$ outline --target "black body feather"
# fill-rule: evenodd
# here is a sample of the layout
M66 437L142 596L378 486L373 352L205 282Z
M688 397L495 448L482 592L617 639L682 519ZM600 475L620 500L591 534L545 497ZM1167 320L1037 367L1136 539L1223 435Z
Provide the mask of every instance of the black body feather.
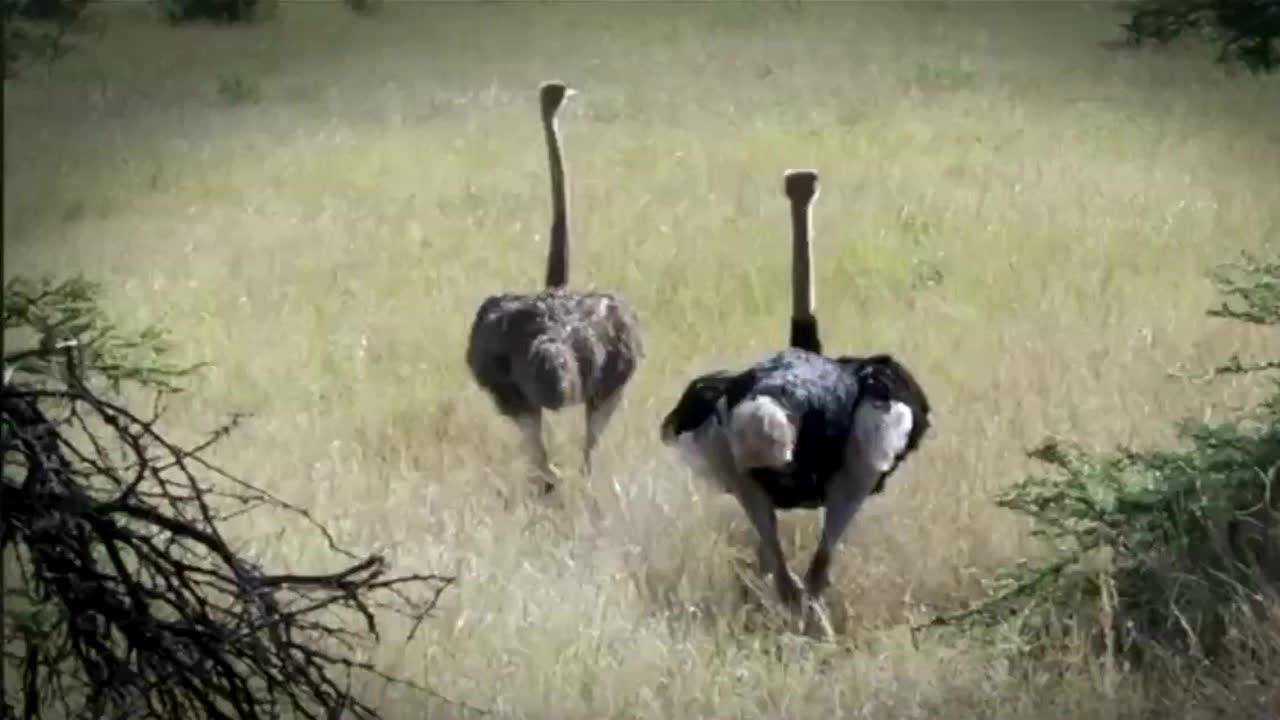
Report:
M792 348L774 355L740 373L721 370L699 376L689 383L674 409L663 419L663 437L671 438L693 430L709 422L721 423L716 404L724 400L723 417L744 400L761 395L769 396L800 421L793 463L786 469L752 468L749 473L766 491L779 509L820 507L825 502L827 485L843 466L845 450L853 430L853 418L861 403L870 400L901 402L911 409L913 421L906 448L898 454L892 467L881 476L871 494L883 492L887 480L907 456L917 448L929 428L930 405L925 394L908 369L889 354L864 357L847 356L831 359L808 351Z
M804 350L789 349L778 353L739 373L716 371L699 377L690 382L676 406L664 419L663 436L670 438L695 429L709 422L721 423L736 406L754 397L766 396L772 398L793 417L799 418L793 465L783 470L755 468L749 471L779 508L820 507L825 500L825 485L842 467L844 449L852 429L852 411L856 404L858 389L853 376L844 365L824 356ZM718 416L717 406L723 400L724 416Z
M858 397L858 387L844 366L824 356L804 350L787 349L761 362L736 377L726 390L726 405L729 412L742 402L755 397L766 396L772 398L793 417L798 418L798 431L792 465L784 470L756 468L751 471L778 508L819 507L826 501L825 485L842 466L845 447L852 430L852 412Z

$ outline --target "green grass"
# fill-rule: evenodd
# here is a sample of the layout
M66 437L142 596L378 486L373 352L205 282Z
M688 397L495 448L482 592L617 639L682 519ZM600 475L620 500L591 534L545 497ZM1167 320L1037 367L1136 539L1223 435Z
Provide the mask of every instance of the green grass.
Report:
M179 432L210 427L224 412L251 411L255 419L222 450L229 466L318 513L348 544L387 547L400 566L460 575L439 617L410 645L388 640L378 657L391 668L504 717L1159 717L1231 709L1230 694L1195 678L1108 668L1081 653L1028 667L980 641L932 638L913 649L907 624L981 597L979 579L994 567L1036 551L1021 522L990 500L1029 467L1022 453L1048 432L1100 447L1168 441L1171 417L1220 413L1261 395L1257 382L1204 390L1168 379L1166 368L1280 351L1276 336L1204 316L1215 299L1204 270L1241 250L1280 246L1280 85L1272 78L1223 78L1209 48L1181 47L1154 54L1103 50L1123 16L1100 4L611 5L389 3L367 18L333 5L282 4L276 19L252 27L166 27L140 6L91 7L106 27L53 67L5 83L5 274L82 271L108 284L112 313L131 323L167 322L187 361L214 362L175 410ZM710 495L657 443L657 424L693 372L755 360L785 341L790 237L781 174L814 166L823 185L815 210L818 303L828 347L845 352L892 350L915 370L936 404L937 428L894 485L860 515L837 562L832 600L841 641L822 647L775 632L756 601L745 601L734 567L753 554L751 532L732 500ZM516 434L473 385L462 358L473 311L488 293L536 288L542 276L550 204L535 87L554 77L580 89L562 116L572 193L573 284L616 290L633 301L645 326L649 353L604 441L596 479L567 481L560 508L530 498ZM235 532L270 564L320 567L333 561L312 535L260 521ZM811 553L820 516L796 512L783 518L785 542L796 566ZM576 411L554 419L556 457L574 467L582 420ZM241 78L257 101L229 103L219 78ZM391 717L421 717L420 706L386 698Z

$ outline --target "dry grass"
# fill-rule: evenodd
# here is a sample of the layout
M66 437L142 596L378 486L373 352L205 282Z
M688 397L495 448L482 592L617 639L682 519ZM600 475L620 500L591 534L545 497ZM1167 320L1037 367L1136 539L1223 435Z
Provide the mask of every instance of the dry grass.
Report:
M1033 550L1016 519L992 507L990 495L1028 469L1021 451L1049 432L1101 446L1168 440L1168 418L1219 412L1258 395L1256 383L1197 390L1164 377L1171 366L1280 350L1278 339L1205 317L1214 295L1203 274L1212 263L1280 241L1280 83L1222 76L1204 48L1135 54L1100 49L1123 17L1100 5L638 5L388 4L375 17L357 17L337 7L285 3L274 21L250 28L164 27L138 6L93 7L104 34L74 38L78 50L55 67L6 83L5 274L83 271L109 285L113 313L132 324L161 319L175 330L187 359L215 362L175 416L181 428L201 429L229 410L253 411L256 419L224 450L230 465L318 513L352 544L387 546L402 565L458 573L462 581L427 637L381 650L391 667L504 717L1130 717L1158 711L1157 695L1208 713L1233 701L1196 684L1130 672L1117 683L1083 655L1041 667L1012 664L994 648L951 640L910 647L905 624L932 608L964 607L989 569ZM789 251L782 171L815 166L824 183L816 211L819 304L828 345L837 351L893 350L915 369L937 405L937 430L894 487L860 516L835 569L839 644L819 647L772 631L757 602L746 602L734 567L751 555L750 531L731 500L709 496L658 445L656 424L692 372L754 360L785 340ZM574 283L618 290L633 300L646 327L649 355L603 445L596 479L568 481L559 507L529 497L515 435L472 384L462 361L467 330L480 299L494 291L537 287L549 223L545 158L535 114L535 86L554 76L582 90L564 117L576 237ZM311 538L262 523L237 529L244 540L275 563L322 565L328 558ZM783 520L790 556L810 553L819 517L798 512ZM557 418L556 453L573 467L582 417ZM421 717L420 705L387 697L391 716ZM225 91L240 76L257 101Z

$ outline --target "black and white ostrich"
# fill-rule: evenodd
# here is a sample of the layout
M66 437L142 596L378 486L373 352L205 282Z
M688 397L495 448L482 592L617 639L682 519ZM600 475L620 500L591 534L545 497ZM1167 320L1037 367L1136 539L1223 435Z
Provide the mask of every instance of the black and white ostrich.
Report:
M568 291L569 231L566 184L556 113L566 98L575 93L560 82L546 82L540 88L541 113L549 155L553 213L545 290L536 294L504 294L488 297L479 307L471 329L466 360L477 383L490 394L499 412L517 424L536 465L544 492L552 490L560 474L549 461L542 431L542 411L585 404L586 430L583 457L584 473L590 474L592 453L621 400L622 393L644 353L638 319L628 303L612 293Z
M791 347L739 373L721 370L694 378L662 425L663 442L678 446L692 468L738 499L760 537L759 556L762 573L773 574L779 596L793 611L800 609L806 596L818 601L829 584L829 568L835 547L867 496L882 491L886 480L918 445L929 426L927 397L906 367L889 355L829 358L822 355L813 297L810 206L817 193L817 174L811 171L788 171L784 187L791 202L793 227L793 313L791 321ZM787 567L777 533L776 510L824 507L825 513L822 538L804 579L804 591ZM822 632L830 634L830 626L819 611Z

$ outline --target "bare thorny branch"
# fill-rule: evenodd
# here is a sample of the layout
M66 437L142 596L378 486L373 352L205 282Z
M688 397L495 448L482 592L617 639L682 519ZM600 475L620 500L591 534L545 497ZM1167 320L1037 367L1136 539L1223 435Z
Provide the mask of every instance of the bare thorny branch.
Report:
M5 383L0 390L0 456L0 553L15 560L25 593L7 593L6 622L18 630L5 642L3 662L19 671L22 692L17 705L28 718L40 717L56 706L67 717L170 718L174 717L271 718L286 712L305 718L378 717L377 709L360 698L357 678L406 687L447 700L425 687L386 674L364 658L380 638L378 618L393 613L411 622L410 640L454 578L433 574L393 575L382 555L358 556L343 549L310 514L221 469L203 453L235 427L238 417L215 430L207 439L187 448L168 441L156 427L163 408L158 399L150 417L140 417L122 404L105 399L75 379L57 387ZM273 510L302 517L348 565L329 574L269 573L229 544L218 525L247 510Z

